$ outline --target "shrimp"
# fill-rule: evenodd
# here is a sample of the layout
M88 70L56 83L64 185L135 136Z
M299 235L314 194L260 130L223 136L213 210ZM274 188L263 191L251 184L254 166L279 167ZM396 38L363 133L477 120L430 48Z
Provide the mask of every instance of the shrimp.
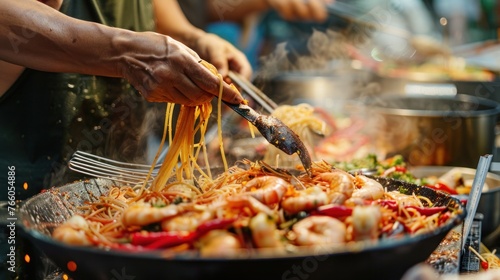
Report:
M363 175L357 175L354 180L355 184L357 187L352 194L353 199L359 198L369 200L374 200L381 199L384 195L384 187L380 183L375 180L370 178Z
M353 210L352 216L350 218L352 219L353 239L357 241L366 240L377 240L379 231L378 229L378 225L382 217L382 214L378 206L356 206Z
M326 193L319 187L313 186L315 187L310 187L302 191L296 191L297 196L294 196L286 198L282 201L281 206L287 213L291 214L295 214L301 211L305 211L315 209L320 206L328 204L328 198Z
M53 238L59 241L69 244L74 245L86 246L92 244L86 233L89 228L89 224L85 218L79 215L74 215L64 223L59 226L55 228L52 234Z
M250 192L250 195L266 205L271 205L279 202L287 190L291 186L288 182L281 178L273 176L263 176L261 177L257 177L251 180L245 185L245 189Z
M173 183L165 186L162 190L162 192L167 193L173 194L187 198L189 200L193 200L196 196L200 194L200 191L194 186L185 182L175 182Z
M199 241L200 251L201 256L205 257L224 256L233 255L237 253L238 249L242 248L240 240L233 234L225 230L212 230L206 234L201 237Z
M165 219L161 223L161 228L165 231L193 231L202 223L209 220L213 217L212 213L205 211L200 212L188 212L184 214Z
M327 188L328 195L330 200L329 203L334 204L343 204L346 200L352 196L354 188L353 176L346 172L338 169L336 169L329 172L325 172L319 174L313 179L320 184L328 183Z
M164 207L153 207L150 203L138 202L133 204L132 204L127 208L124 211L122 215L122 222L124 226L143 226L162 221L163 220L180 214L187 210L186 207L182 207L179 205L175 205L171 204Z
M255 245L259 248L284 248L284 244L280 240L280 235L277 229L275 221L272 217L264 213L259 213L250 220L249 227L252 233L252 238Z
M338 219L326 216L309 216L293 225L292 230L295 234L295 244L302 246L327 245L330 244L340 244L345 243L346 235L346 227L344 223Z

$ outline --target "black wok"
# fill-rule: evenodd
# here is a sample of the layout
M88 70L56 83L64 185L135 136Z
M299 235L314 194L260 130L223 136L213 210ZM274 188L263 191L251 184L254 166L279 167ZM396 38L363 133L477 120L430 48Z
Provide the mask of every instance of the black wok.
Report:
M80 205L85 201L92 201L112 185L112 181L101 179L95 179L73 183L59 188L57 192L51 191L40 194L26 201L19 210L23 233L51 259L69 275L75 279L205 279L376 279L399 279L410 267L427 259L450 230L462 221L465 215L465 210L457 199L431 189L386 178L376 178L389 190L398 189L401 185L417 194L428 197L437 204L463 209L463 213L455 217L433 232L397 240L384 240L375 245L366 245L362 247L345 247L342 251L327 249L323 252L315 251L303 252L298 254L277 257L261 256L211 259L198 257L191 254L172 256L162 256L161 252L153 253L137 253L110 251L94 248L69 246L53 240L50 236L51 227L64 221L77 211L75 206ZM67 264L71 261L76 264L76 270L70 271Z

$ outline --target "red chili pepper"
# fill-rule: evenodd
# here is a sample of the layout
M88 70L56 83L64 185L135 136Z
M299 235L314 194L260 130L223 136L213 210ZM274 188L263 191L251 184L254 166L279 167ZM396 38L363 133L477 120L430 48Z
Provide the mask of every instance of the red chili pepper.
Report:
M148 232L144 231L142 232L138 232L131 234L130 239L131 237L131 244L134 245L147 245L157 241L163 238L165 238L171 236L172 234L171 232L167 232L163 231L159 232Z
M351 207L347 207L342 205L323 205L325 206L321 206L316 210L311 213L313 215L321 215L333 217L338 218L352 215L352 213L353 209Z
M110 246L110 247L115 250L127 251L132 252L136 252L148 250L142 246L138 246L131 244L127 243L127 244L116 243Z
M459 194L458 193L455 189L450 187L443 183L438 182L433 185L426 185L426 186L435 190L437 190L445 192L449 194L455 195Z
M212 230L225 228L232 224L236 219L232 218L233 219L219 219L211 220L201 224L197 227L196 231L192 232L168 232L164 231L158 232L137 232L130 235L131 244L136 246L139 245L147 247L145 248L154 249L161 248L170 247L190 242L194 240L199 236L204 234Z
M417 210L420 214L427 216L433 215L434 214L439 213L447 209L447 207L446 206L432 207L427 207L409 206L405 206L406 209L410 208L413 209Z
M236 218L232 218L228 219L222 218L223 219L218 219L210 220L201 224L197 227L196 232L200 235L202 235L212 230L217 229L223 229L233 224L234 221L236 221Z
M377 200L376 203L377 204L389 208L387 209L396 210L398 209L398 202L394 200Z
M189 243L193 241L197 238L197 236L196 232L164 232L164 233L163 237L145 246L145 248L151 249L155 249L171 247L186 243Z

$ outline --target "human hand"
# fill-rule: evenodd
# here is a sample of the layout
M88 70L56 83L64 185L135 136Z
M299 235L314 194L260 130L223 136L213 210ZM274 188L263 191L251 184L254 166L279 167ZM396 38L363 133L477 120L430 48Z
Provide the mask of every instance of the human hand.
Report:
M243 53L230 43L227 41L214 34L206 33L202 33L193 43L191 47L204 59L213 64L218 70L220 74L225 78L228 74L229 70L235 71L250 80L252 73L252 68L245 54Z
M214 97L219 96L220 78L209 71L206 67L199 63L201 60L197 53L183 44L170 37L151 32L147 32L140 35L148 38L131 39L136 43L127 44L125 63L121 68L124 77L150 102L169 102L182 104L188 106L195 106L208 102ZM235 88L224 82L222 100L235 104L243 102L243 98ZM149 48L153 46L153 50L146 51L142 48Z
M278 12L278 14L286 20L312 20L320 22L324 21L328 15L325 5L334 1L332 0L266 0L270 7Z

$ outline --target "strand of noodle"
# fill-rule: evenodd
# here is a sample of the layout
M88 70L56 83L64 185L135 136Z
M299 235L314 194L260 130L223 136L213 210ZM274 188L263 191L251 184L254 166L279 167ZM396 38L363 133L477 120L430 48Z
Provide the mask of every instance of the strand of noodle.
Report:
M140 194L144 192L150 177L155 167L157 161L161 153L166 137L169 125L168 125L170 117L172 113L172 111L168 109L171 107L167 103L166 110L164 123L164 127L161 141L153 161L151 166L145 179L144 182L138 192Z
M218 113L217 118L218 132L219 144L221 156L223 162L224 170L227 171L228 169L227 161L226 161L223 142L222 133L222 115L221 117L222 111L222 101L223 83L223 79L221 75L222 74L217 74L219 78L220 82L219 87L219 93L217 107L218 105Z
M167 103L167 111L166 113L168 117L169 115L168 122L167 121L165 125L167 125L168 129L168 133L169 143L172 143L173 135L172 137L173 129L173 123L172 125L173 117L173 113L175 108L175 104L173 103Z
M251 138L254 139L255 137L255 131L253 125L252 123L251 125L251 123L247 121L250 132Z
M124 226L120 223L116 222L117 223L110 223L103 226L100 230L101 233L110 232L113 230L122 230L120 229Z
M208 155L207 148L205 142L205 137L206 131L208 127L208 121L204 121L209 119L209 117L212 110L211 103L206 103L206 106L203 106L204 110L203 109L204 113L202 119L204 120L201 126L200 127L200 136L201 134L200 141L201 151L202 151L205 164L209 179L210 178L212 178L211 170ZM191 160L194 164L196 168L203 176L207 177L206 173L202 171L198 164L197 165L196 159L198 156L199 148L196 154L195 153L195 158Z

